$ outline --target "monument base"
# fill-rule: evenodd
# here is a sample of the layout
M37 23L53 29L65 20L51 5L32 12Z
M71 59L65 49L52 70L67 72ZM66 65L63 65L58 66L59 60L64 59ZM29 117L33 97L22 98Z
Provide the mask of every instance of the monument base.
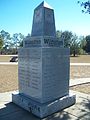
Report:
M34 101L31 99L23 95L19 94L13 94L12 97L12 102L18 105L28 111L37 116L41 118L43 118L56 112L64 109L65 108L66 108L74 104L75 104L76 100L76 95L68 94L70 95L65 96L54 101L53 101L46 103L41 104L41 103Z

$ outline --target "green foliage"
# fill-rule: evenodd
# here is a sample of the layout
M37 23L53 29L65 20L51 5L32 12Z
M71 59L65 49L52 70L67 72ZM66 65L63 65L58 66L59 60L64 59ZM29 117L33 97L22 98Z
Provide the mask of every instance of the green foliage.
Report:
M60 40L62 33L62 31L57 30L56 32L56 36L58 40Z
M72 37L72 41L70 45L70 53L72 56L72 53L74 57L79 54L80 54L80 44L78 38L78 36L74 35Z
M73 54L74 57L76 54L79 54L79 46L78 37L71 32L70 31L66 31L62 32L58 31L57 32L56 36L57 34L57 38L59 38L59 40L63 40L64 42L64 47L66 47L70 48L70 54Z
M17 49L21 44L24 38L24 35L20 33L17 33L13 34L12 38L9 33L3 30L0 32L0 36L2 37L3 41L3 47L2 51L4 54L8 54L11 53L12 50L12 53L17 53Z
M78 3L82 6L80 7L84 7L83 8L82 12L85 13L89 13L90 15L90 0L87 1L87 0L83 2L78 1Z
M59 41L64 41L64 47L68 47L70 48L70 52L71 56L73 53L73 56L75 56L79 54L85 54L85 52L90 52L90 35L89 35L85 37L82 36L78 38L78 36L77 36L71 32L69 31L65 31L63 32L58 30L56 33L56 36ZM18 47L22 47L23 45L23 39L25 38L29 38L30 36L30 34L29 34L25 37L23 34L19 33L17 33L13 34L12 38L9 33L3 30L0 32L0 49L2 49L3 54L17 54L17 49Z
M90 53L90 35L89 35L85 37L86 43L85 48L84 46L84 50L88 53Z
M18 53L16 48L8 48L10 49L5 50L7 49L2 49L1 53L2 51L2 54L8 55L11 54L9 55L13 54L17 54Z
M79 50L79 55L85 55L86 54L85 49L84 51L81 47Z
M20 46L21 47L23 47L23 41L21 41Z
M80 42L80 47L81 51L80 49L80 54L86 54L85 48L86 44L86 41L84 36L82 36L79 38Z
M3 39L0 35L0 51L2 49L3 45Z
M13 45L16 49L23 44L22 43L22 42L24 38L24 35L20 33L15 33L14 35L13 33L12 42L13 40Z
M73 35L72 32L66 31L62 32L60 39L61 38L64 42L64 46L66 47L70 47L71 43L72 43L72 39Z
M4 48L7 49L8 49L9 45L10 47L11 38L9 33L3 30L0 32L1 37L3 38L4 44Z

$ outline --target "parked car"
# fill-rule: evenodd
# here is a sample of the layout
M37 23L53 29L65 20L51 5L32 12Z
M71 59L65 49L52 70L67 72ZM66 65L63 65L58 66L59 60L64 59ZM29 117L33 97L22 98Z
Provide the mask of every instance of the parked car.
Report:
M18 62L18 58L19 57L15 56L11 58L10 61L11 62Z

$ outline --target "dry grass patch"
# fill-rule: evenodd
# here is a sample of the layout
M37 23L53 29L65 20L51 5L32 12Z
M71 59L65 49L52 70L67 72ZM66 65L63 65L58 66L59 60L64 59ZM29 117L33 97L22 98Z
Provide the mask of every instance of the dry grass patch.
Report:
M17 90L18 88L18 66L16 65L0 65L0 92L7 92L5 91L9 92L7 91Z
M70 79L79 78L90 78L90 66L85 66L87 65L83 66L77 66L73 65L75 66L70 66Z
M86 83L88 84L77 85L69 88L72 90L80 92L87 94L90 94L90 83Z
M73 63L90 63L90 55L79 55L81 56L74 57L70 57L70 62Z
M9 62L11 58L11 56L6 56L0 55L0 62Z

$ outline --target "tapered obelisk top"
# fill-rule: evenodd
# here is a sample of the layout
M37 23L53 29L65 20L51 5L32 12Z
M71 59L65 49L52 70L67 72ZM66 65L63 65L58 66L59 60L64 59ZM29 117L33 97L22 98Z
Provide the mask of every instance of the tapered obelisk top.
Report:
M53 9L46 1L43 1L37 8L41 6L46 8Z
M44 0L42 3L35 8L34 13L33 19L32 30L31 35L32 37L39 36L50 36L55 37L56 36L55 21L54 16L54 12L53 8L48 5Z

